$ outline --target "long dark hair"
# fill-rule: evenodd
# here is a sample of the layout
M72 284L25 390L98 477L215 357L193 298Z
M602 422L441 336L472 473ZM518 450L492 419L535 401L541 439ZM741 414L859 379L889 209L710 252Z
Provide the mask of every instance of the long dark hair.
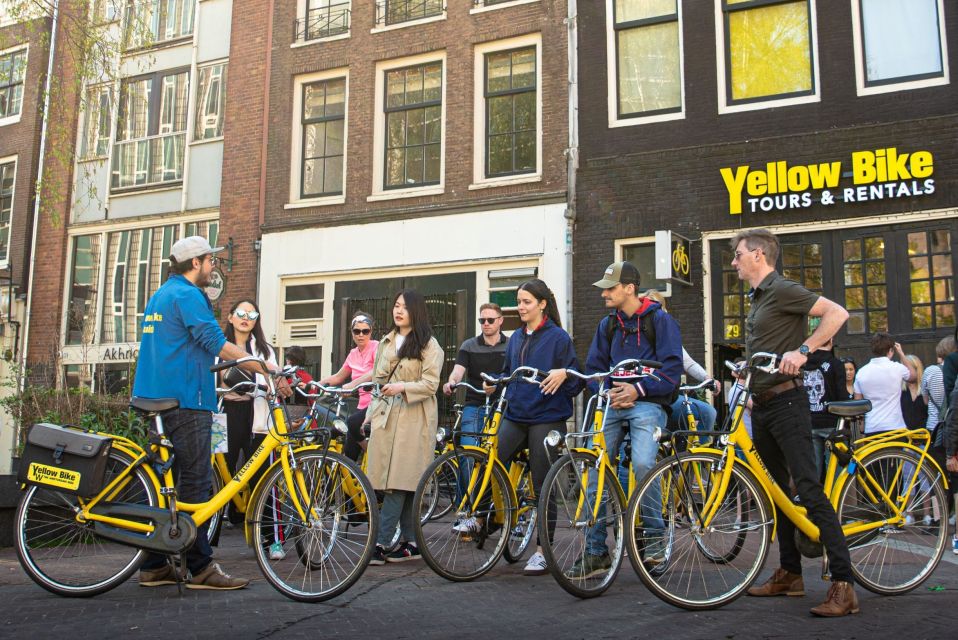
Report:
M518 286L518 290L522 290L527 292L540 302L546 300L546 306L544 310L544 314L549 320L553 321L556 326L562 328L556 301L554 295L545 282L540 279L532 279L522 283Z
M262 330L260 322L262 315L253 323L253 327L251 333L255 340L257 350L264 360L268 360L272 353L269 345ZM233 315L237 309L239 305L245 303L251 305L257 313L260 313L258 306L253 300L247 299L241 299L235 303L229 311L229 315ZM233 326L227 318L226 326L224 330L224 334L229 342L236 343L235 331ZM245 349L246 345L237 345Z
M410 319L411 329L398 352L400 358L422 359L423 352L433 335L424 298L419 292L413 289L404 289L394 296L393 307L400 296L404 298L406 309ZM393 330L398 333L399 329L393 321Z

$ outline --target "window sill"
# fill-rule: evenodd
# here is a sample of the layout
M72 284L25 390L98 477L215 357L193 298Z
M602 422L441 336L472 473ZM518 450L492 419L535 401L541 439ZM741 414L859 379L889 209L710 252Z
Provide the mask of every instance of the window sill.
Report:
M190 146L200 145L209 143L220 142L224 142L224 136L221 135L217 137L204 139L197 139L190 142Z
M469 185L468 190L476 190L499 187L540 182L542 178L541 174L530 174L504 177L495 179L481 180Z
M120 56L125 57L139 55L150 52L180 46L191 43L194 37L192 33L174 39L158 42L145 46L123 50Z
M375 27L370 30L370 33L374 34L410 27L446 20L448 12L444 11L438 15L384 26L380 27Z
M791 106L820 102L820 96L818 93L795 97L761 99L753 102L739 103L730 105L720 103L718 111L719 115L723 115L737 113Z
M164 192L182 189L182 180L174 182L155 185L145 185L141 187L129 187L110 191L110 198L141 195L152 193Z
M14 116L9 116L5 118L0 118L0 127L15 124L20 122L22 115L22 110L21 113Z
M348 30L346 33L338 34L321 38L314 38L314 39L298 41L291 44L289 48L293 49L301 48L318 43L326 43L341 40L348 39L352 36Z
M366 198L367 202L385 201L387 200L425 196L441 195L445 193L444 185L423 187L412 189L399 189L388 191L374 193Z
M513 0L515 1L493 5L474 8L469 11L470 15L488 12L511 7L538 2L541 0Z
M684 107L683 110L646 116L622 117L614 117L609 120L609 128L614 128L632 126L638 126L677 120L685 119Z
M283 207L286 210L299 209L345 204L345 195L333 196L318 198L299 200L284 204Z
M81 157L77 159L77 164L100 162L104 162L109 160L109 156L107 155L98 156L94 155L94 156Z

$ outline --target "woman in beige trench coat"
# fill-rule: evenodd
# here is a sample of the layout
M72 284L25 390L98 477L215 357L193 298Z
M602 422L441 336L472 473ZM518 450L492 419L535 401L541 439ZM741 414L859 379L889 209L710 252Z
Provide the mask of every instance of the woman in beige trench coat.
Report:
M438 418L436 397L444 358L443 350L432 335L424 299L417 291L408 289L397 294L393 307L393 329L379 343L372 381L381 384L381 397L370 404L368 414L371 430L367 454L367 474L375 489L386 492L381 512L379 538L371 563L400 562L421 557L414 543L413 498L420 478L434 457ZM394 535L397 519L400 525L402 543L396 551L386 554L385 549Z

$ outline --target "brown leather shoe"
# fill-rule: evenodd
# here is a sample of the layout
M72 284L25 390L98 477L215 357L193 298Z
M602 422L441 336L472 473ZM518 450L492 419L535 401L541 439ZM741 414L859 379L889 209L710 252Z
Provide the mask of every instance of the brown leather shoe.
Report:
M207 568L195 576L191 577L185 586L190 589L229 590L240 589L246 587L249 583L249 579L235 578L225 573L218 563L210 563Z
M791 596L805 596L803 577L801 575L789 572L779 567L764 584L758 587L751 587L747 592L748 596L761 597L778 596L782 595Z
M825 601L820 605L811 609L811 613L818 616L827 617L839 617L860 612L858 599L851 583L843 581L835 581L830 586Z

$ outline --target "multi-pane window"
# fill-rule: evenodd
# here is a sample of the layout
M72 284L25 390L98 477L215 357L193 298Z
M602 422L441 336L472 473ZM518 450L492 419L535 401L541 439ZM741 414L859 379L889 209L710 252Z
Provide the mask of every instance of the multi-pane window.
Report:
M750 310L751 300L748 294L750 288L747 282L739 279L736 269L731 266L734 251L730 248L726 247L721 249L722 289L722 331L725 341L732 343L744 344L746 338L745 319Z
M296 31L296 40L305 41L348 33L350 25L351 2L340 0L307 0L306 5L305 16L297 20Z
M125 0L94 0L91 4L91 16L94 24L98 24L112 22L118 19L121 14L121 8Z
M511 51L502 51L485 54L486 152L486 176L490 177L535 172L537 168L537 106L536 51L535 46Z
M724 18L724 36L726 75L726 99L728 104L742 103L781 98L809 95L815 93L813 66L810 0L721 0Z
M111 188L115 190L182 180L188 107L188 71L174 71L124 80L121 87L116 143L114 150Z
M126 11L126 20L124 32L124 48L129 49L141 48L189 36L193 31L194 7L196 0L128 0Z
M843 267L844 273L845 307L849 313L846 329L848 334L873 333L879 331L888 331L887 279L885 265L885 239L879 235L844 240L842 244L843 250Z
M389 25L436 16L441 15L445 9L445 0L377 0L376 24L383 25Z
M386 124L384 189L391 189L439 184L441 171L442 121L442 62L433 62L411 67L385 71L385 112Z
M782 276L801 284L810 291L819 295L824 295L823 274L823 252L821 243L804 243L800 244L782 244ZM809 318L809 335L813 327L817 319Z
M342 194L343 188L346 83L345 78L337 78L307 84L302 87L302 145L300 198L306 198Z
M956 326L955 309L954 280L951 250L951 233L946 229L931 231L916 231L907 235L907 247L909 262L909 274L912 328L916 330Z
M0 119L19 116L22 110L23 94L27 60L27 48L0 54Z
M655 248L654 243L623 245L622 252L622 259L631 262L639 270L641 285L643 289L653 288L664 293L669 290L669 281L656 279Z
M943 56L940 27L940 0L852 0L859 3L862 56L865 86L871 86L943 76Z
M619 117L637 117L679 111L682 106L682 76L680 46L680 28L677 0L613 0L613 16L617 77L617 112Z
M284 320L322 319L324 312L324 283L314 283L312 284L286 285L285 289Z
M0 262L6 262L8 255L11 218L12 214L16 167L16 161L0 163Z
M104 157L108 154L111 129L112 91L109 86L100 85L88 89L86 97L84 131L82 156L86 158Z
M517 291L519 285L536 276L536 268L521 268L517 269L509 269L493 270L488 272L489 288L489 302L498 304L502 311L504 319L502 329L508 331L518 329L522 324L518 314Z
M204 140L222 137L224 126L227 67L226 62L198 68L194 131L194 140Z
M93 343L96 311L97 290L99 279L101 234L94 235L78 236L74 238L71 283L67 316L67 344L75 345Z

